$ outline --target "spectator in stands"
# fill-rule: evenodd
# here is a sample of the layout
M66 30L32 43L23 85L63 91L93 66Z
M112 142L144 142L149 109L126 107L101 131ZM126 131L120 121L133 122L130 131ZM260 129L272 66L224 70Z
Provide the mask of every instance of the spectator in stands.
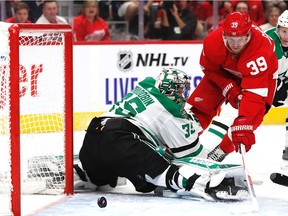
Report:
M204 21L202 22L206 22L207 19L213 16L213 8L212 1L204 1L200 3L198 3L200 4L196 7L195 12L199 20Z
M29 9L28 5L24 2L22 2L18 1L20 2L15 2L13 6L14 12L14 16L11 17L5 20L7 21L4 22L13 23L31 23L30 19L29 21L28 19Z
M250 9L249 5L247 1L237 1L233 6L232 10L235 12L235 11L238 12L248 12L246 13L250 14ZM222 21L219 21L218 26L223 26L223 24L224 20L220 20ZM252 21L252 24L258 26L258 24L256 22Z
M264 1L264 6L266 11L267 11L272 7L278 7L280 9L280 13L284 12L287 8L287 5L285 1L283 0L271 0L267 1Z
M241 12L245 12L244 11L248 13L248 14L250 13L249 4L248 5L247 1L237 1L234 5L232 9L235 13L235 11ZM225 19L223 19L219 21L218 26L219 28L219 26L223 26L224 20ZM253 24L255 24L254 22Z
M30 8L29 13L29 20L34 23L35 23L42 14L42 9L44 0L36 0L32 1L25 1L25 2L29 7Z
M138 34L138 15L139 1L137 0L136 1L132 0L130 1L125 1L119 6L118 11L118 16L129 23L129 32L136 35Z
M14 11L13 7L15 2L22 1L20 0L7 0L9 1L5 1L5 7L6 17L13 17L14 15Z
M281 11L278 7L270 7L267 12L267 22L262 25L260 25L260 28L264 31L265 31L271 28L276 27L276 26L278 19L279 15L280 17Z
M58 13L58 6L57 1L47 1L45 0L43 3L42 14L36 22L38 24L66 24L68 23L66 19L63 17L57 15Z
M139 21L138 10L139 12L139 4L140 0L127 0L129 1L125 1L119 2L120 1L115 1L115 4L117 8L117 16L120 21L124 21L128 22L129 26L129 33L134 36L138 35ZM144 3L144 9L143 7L144 13L144 34L146 34L149 21L150 10L153 2L155 1L151 0L145 0ZM112 5L113 3L114 1L112 1Z
M247 2L249 6L249 14L251 19L255 24L259 26L263 24L264 24L265 20L265 13L262 0L256 0L254 1L247 1ZM232 7L239 1L237 0L230 0L231 4L232 2Z
M204 26L204 30L207 34L208 33L214 30L217 26L213 25L218 22L222 23L227 13L228 14L232 9L232 5L230 1L204 1L200 3L195 10L198 18L203 25ZM215 20L217 16L213 15L213 4L217 4L218 12L218 20Z
M145 38L148 39L161 39L162 35L161 33L162 19L162 13L160 9L162 6L163 1L153 1L153 3L149 9L149 22L147 26L147 31L145 35Z
M244 11L250 14L250 10L249 5L247 1L237 1L233 7L233 11L237 11L242 12Z
M93 1L89 0L91 1L85 1L83 2L83 6L79 16L75 17L74 20L74 28L75 40L78 41L102 41L111 40L107 22L105 20L98 16L99 13L98 8L98 3L97 1Z
M109 0L100 0L98 3L99 12L99 16L105 20L108 21L112 21L113 17L112 14L111 1Z
M186 0L182 0L175 2L172 4L163 4L162 15L161 20L162 18L162 39L165 40L187 40L196 39L196 35L194 33L196 29L197 25L197 16L193 12L188 6L188 1Z

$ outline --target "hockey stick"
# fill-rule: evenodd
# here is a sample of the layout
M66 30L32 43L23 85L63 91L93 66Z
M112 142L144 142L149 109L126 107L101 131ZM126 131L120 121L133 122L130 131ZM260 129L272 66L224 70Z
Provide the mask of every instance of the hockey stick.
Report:
M246 159L245 160L246 151L245 146L242 144L239 145L239 146L241 153L242 158L242 162L244 169L245 178L247 183L248 191L251 197L252 203L252 205L246 206L248 205L242 206L232 206L230 209L231 213L236 214L248 213L253 212L257 212L259 211L259 207L258 203L254 189L254 187L252 179L247 168Z
M241 150L242 161L244 169L245 177L247 182L249 194L251 195L252 203L252 209L250 209L254 212L258 212L259 211L259 207L254 188L253 182L250 174L247 168L246 159L245 160L246 152L245 146L244 144L240 144L240 152Z

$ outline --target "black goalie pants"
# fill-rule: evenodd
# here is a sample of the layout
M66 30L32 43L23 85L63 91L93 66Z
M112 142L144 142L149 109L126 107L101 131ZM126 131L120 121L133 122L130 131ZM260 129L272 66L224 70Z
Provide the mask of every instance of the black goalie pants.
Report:
M113 187L116 186L118 176L127 178L132 182L137 191L142 192L149 192L154 190L157 187L147 182L145 180L145 173L153 178L161 174L170 164L170 163L145 143L150 141L143 135L140 129L124 118L111 118L106 121L105 125L101 125L102 118L95 118L91 122L87 130L79 156L84 169L92 182L99 186L108 184Z

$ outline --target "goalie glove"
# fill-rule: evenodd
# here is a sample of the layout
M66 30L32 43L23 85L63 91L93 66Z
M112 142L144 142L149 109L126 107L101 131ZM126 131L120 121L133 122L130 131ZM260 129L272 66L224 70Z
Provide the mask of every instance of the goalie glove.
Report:
M232 82L231 82L225 86L222 92L222 94L229 102L233 108L238 109L240 102L242 98L242 92L240 88L236 83Z

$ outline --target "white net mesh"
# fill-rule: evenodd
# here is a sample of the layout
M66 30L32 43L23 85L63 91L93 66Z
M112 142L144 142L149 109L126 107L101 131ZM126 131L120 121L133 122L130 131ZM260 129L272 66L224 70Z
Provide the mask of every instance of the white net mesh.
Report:
M49 33L37 32L20 32L20 88L21 98L20 103L21 141L21 176L23 182L35 181L38 182L46 181L46 189L60 189L63 193L64 185L64 171L63 167L64 143L64 131L63 127L64 121L64 83L64 38L62 33Z
M0 136L0 182L0 198L1 208L0 213L4 214L8 214L11 210L11 193L12 187L10 166L11 162L10 145L10 119L9 121L10 112L9 99L10 91L9 86L9 82L10 72L8 64L10 60L10 55L9 43L3 43L2 41L9 41L9 34L8 29L9 25L3 24L0 30L0 83Z

